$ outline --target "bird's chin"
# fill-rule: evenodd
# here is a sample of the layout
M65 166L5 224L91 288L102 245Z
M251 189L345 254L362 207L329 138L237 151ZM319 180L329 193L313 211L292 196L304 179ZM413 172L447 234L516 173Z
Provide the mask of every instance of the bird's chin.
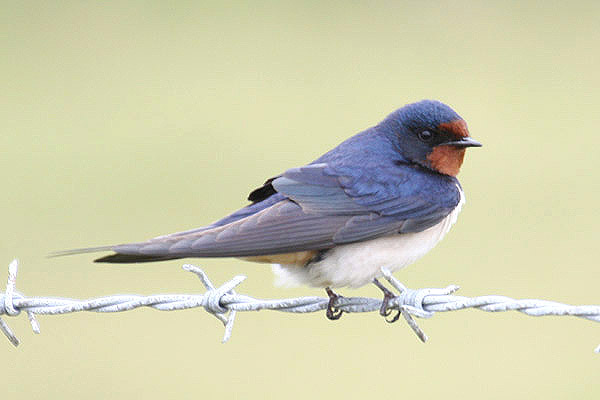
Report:
M447 175L454 176L458 175L463 162L466 151L466 149L453 146L436 146L433 150L427 157L430 167L437 172Z

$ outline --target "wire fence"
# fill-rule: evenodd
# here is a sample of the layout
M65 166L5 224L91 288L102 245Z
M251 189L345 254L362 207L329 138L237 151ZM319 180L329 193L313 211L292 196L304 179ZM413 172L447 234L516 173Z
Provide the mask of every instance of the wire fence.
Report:
M13 260L9 265L8 281L5 292L0 294L0 315L16 316L25 311L35 333L41 332L35 315L57 315L85 311L106 313L127 311L142 307L149 307L162 311L171 311L202 307L221 321L226 326L222 342L227 342L231 336L235 318L237 312L246 311L272 310L295 313L308 313L322 311L329 307L329 298L306 297L270 300L259 299L236 293L235 288L247 277L236 276L219 287L215 287L205 273L199 268L190 264L182 266L184 270L194 273L201 280L207 291L202 294L164 294L144 296L136 295L115 295L84 300L50 297L27 297L16 290L16 281L18 269L18 260ZM413 318L430 318L437 312L446 312L473 308L488 312L517 311L532 316L574 316L600 322L600 306L596 305L573 306L551 301L532 299L524 299L516 300L508 297L495 295L480 296L472 298L454 295L460 287L453 285L443 288L409 289L396 280L387 269L382 268L383 276L399 293L388 302L388 308L398 310L421 341L425 342L427 337ZM380 311L382 299L341 296L335 299L333 306L338 310L348 313ZM17 346L19 341L6 322L0 316L0 329L13 345ZM600 345L594 350L600 354Z

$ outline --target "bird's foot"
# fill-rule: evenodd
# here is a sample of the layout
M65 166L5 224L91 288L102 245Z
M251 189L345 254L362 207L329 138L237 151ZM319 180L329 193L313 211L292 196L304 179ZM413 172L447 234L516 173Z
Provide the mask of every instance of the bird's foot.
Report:
M374 277L373 282L383 293L384 297L379 312L381 316L383 316L388 323L392 323L396 322L399 318L401 314L401 310L397 310L397 312L392 318L388 318L392 313L392 309L389 308L389 301L395 297L394 293L388 289L375 278Z
M328 319L333 320L337 320L341 318L343 311L339 309L334 306L334 302L339 298L344 297L337 294L327 286L326 290L329 300L326 311L326 315Z

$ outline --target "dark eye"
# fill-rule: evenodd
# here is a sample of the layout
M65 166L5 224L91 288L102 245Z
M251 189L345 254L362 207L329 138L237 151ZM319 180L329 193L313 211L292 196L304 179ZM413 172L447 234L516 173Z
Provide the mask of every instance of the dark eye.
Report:
M434 137L434 134L431 132L426 130L419 133L418 136L420 140L427 143L431 141Z

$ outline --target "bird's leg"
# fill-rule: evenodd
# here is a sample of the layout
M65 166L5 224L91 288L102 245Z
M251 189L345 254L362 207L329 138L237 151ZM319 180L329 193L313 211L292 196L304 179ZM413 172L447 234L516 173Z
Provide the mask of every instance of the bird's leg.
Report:
M328 319L333 320L338 320L342 315L343 311L338 309L334 306L334 302L339 298L342 297L334 292L328 287L324 290L326 290L329 300L326 311L326 315Z
M392 312L388 307L390 300L397 296L392 292L379 282L377 278L373 278L373 283L383 292L384 296L381 306L380 311L380 315L383 316L388 323L392 323L396 322L399 318L401 314L401 310L398 310L396 314L390 319L387 318Z

